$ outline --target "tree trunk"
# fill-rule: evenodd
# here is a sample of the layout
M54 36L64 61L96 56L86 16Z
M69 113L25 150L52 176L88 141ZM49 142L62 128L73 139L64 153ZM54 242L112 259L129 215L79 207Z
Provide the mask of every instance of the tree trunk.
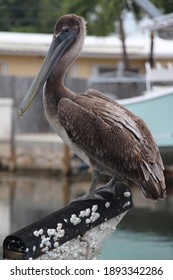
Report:
M153 49L154 51L154 33L155 32L151 31L150 36L150 41L151 39L150 44L150 49L149 62L152 69L154 66Z
M129 70L129 64L126 48L126 44L125 39L126 41L125 34L123 23L123 18L121 13L119 21L120 25L120 38L122 42L123 55L124 69L125 70Z

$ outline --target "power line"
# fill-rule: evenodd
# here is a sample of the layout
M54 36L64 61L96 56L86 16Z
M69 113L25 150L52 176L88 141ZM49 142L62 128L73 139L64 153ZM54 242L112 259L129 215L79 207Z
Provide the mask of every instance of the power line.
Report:
M45 21L44 17L43 19L27 18L17 18L3 19L0 18L0 22L10 22L8 23L17 22L22 22L20 23L28 22L32 23L33 22L41 22ZM50 22L54 22L54 21L53 17L52 19L46 19ZM55 18L56 20L56 17Z
M35 7L32 3L32 5L3 5L5 4L1 5L0 3L0 9L1 11L4 10L2 11L7 10L5 11L14 10L29 10L27 9L31 10L40 9L40 5L35 5ZM46 6L46 9L47 11L55 9L53 8L55 7L59 7L59 5L49 5L51 6ZM34 2L35 4L35 1Z

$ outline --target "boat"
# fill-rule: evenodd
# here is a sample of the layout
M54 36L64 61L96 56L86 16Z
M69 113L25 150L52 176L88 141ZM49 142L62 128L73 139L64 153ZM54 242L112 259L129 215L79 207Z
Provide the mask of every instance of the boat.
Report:
M118 100L119 103L135 114L143 119L147 125L151 132L160 150L163 161L165 165L171 165L173 162L173 86L164 85L152 87L151 83L157 81L164 82L173 82L173 68L169 64L167 68L163 67L159 64L156 65L156 68L150 68L148 64L146 66L146 86L147 90L140 96L123 99Z

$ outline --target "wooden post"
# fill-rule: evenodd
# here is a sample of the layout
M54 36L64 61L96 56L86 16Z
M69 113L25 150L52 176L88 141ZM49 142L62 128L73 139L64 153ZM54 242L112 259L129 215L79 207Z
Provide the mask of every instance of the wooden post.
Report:
M65 175L69 175L71 172L71 151L69 147L65 144L64 145L64 156L63 161L64 169L63 167L64 173Z
M40 258L47 259L73 259L77 258L91 259L93 256L93 244L91 247L90 242L94 240L95 248L96 253L96 243L101 246L103 238L103 232L109 228L109 235L117 225L129 209L133 206L131 193L125 184L118 182L115 186L114 192L111 192L104 187L95 192L98 197L92 198L94 199L88 198L75 200L64 208L10 235L6 237L3 243L3 259L36 259ZM72 245L69 246L69 242L74 242L73 245L78 246L81 250L72 250ZM99 237L95 231L98 226L99 228L99 233L102 233ZM85 254L82 248L81 242L85 244ZM62 250L62 246L66 246L65 254L63 255L64 250ZM68 250L70 254L66 254ZM75 254L78 251L79 255Z

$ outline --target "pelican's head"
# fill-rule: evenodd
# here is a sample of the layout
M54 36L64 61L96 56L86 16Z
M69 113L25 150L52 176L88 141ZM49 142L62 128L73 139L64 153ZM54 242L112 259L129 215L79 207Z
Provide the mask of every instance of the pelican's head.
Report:
M76 39L78 39L82 37L84 39L86 31L86 21L81 17L74 14L68 14L70 15L65 15L60 18L56 23L54 27L54 36L58 36L63 33L70 32L74 32Z
M80 53L82 49L85 36L86 32L86 24L85 20L81 17L73 14L69 14L61 17L56 23L54 28L54 32L51 44L41 67L37 75L33 81L27 93L20 106L18 114L19 114L20 118L30 105L33 100L37 95L43 87L48 78L52 72L61 60L63 66L67 69Z

